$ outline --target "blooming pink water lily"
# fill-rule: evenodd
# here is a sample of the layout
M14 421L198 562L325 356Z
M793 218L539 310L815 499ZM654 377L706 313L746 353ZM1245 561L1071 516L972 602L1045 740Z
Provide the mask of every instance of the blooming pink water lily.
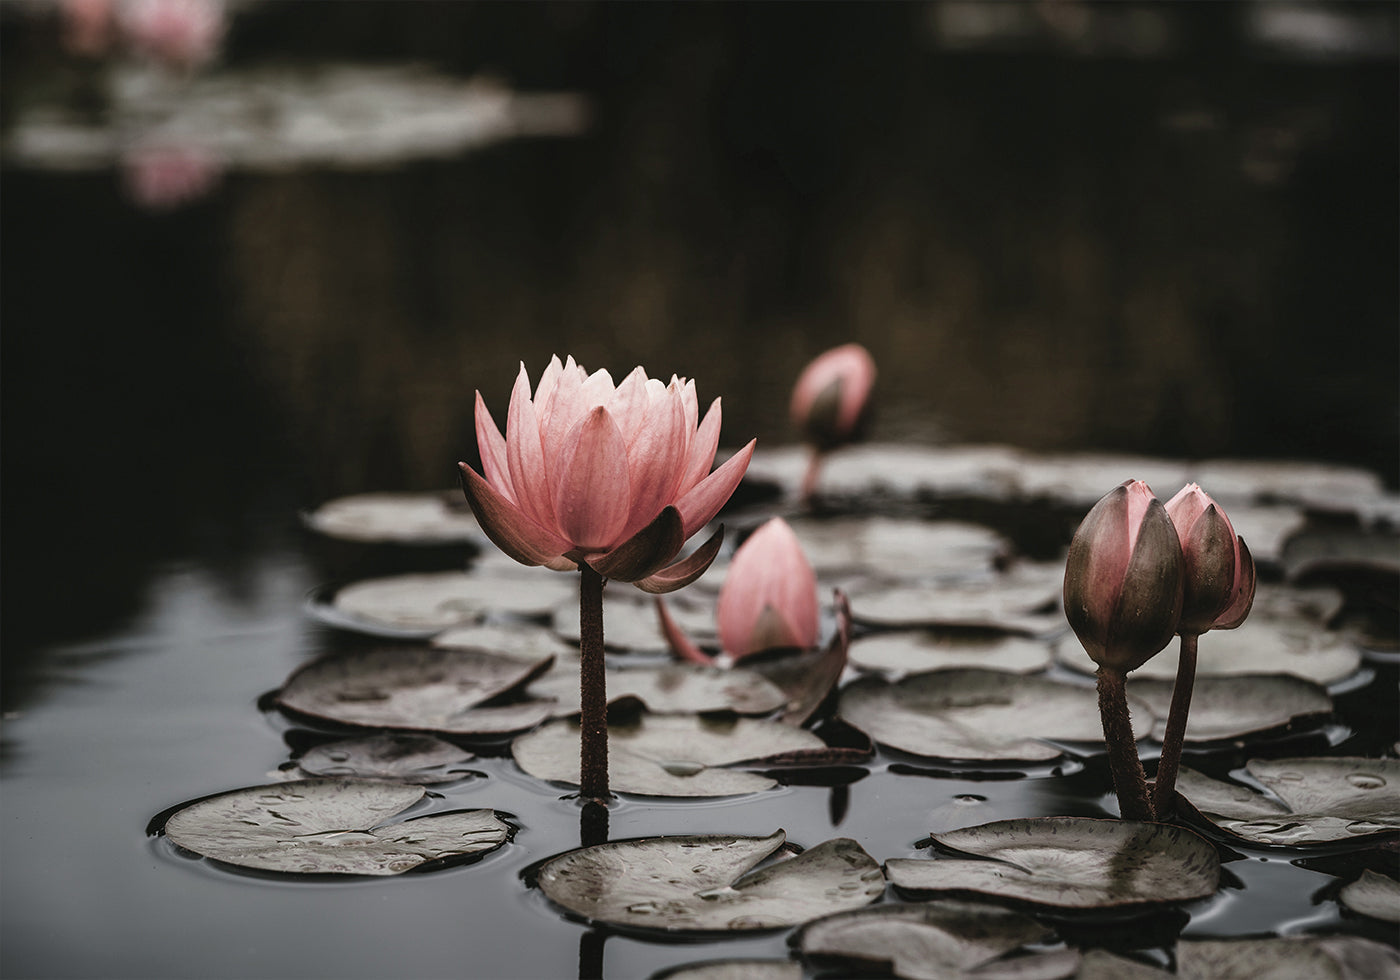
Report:
M819 625L816 576L794 532L782 518L772 518L755 531L735 552L718 599L717 617L721 647L735 660L753 653L783 647L808 649L816 645ZM662 628L673 650L687 660L709 664L713 660L693 645L673 621L662 602L658 599Z
M825 351L806 366L798 378L791 397L790 411L793 422L803 433L805 438L821 450L828 450L857 439L868 415L870 395L877 375L874 360L864 347L854 342Z
M533 394L522 363L510 401L504 437L477 392L476 427L483 474L459 463L466 495L486 535L509 556L525 564L567 570L585 563L605 578L628 581L651 593L669 592L690 583L707 569L720 548L720 532L684 560L670 564L687 539L710 521L733 493L749 464L754 440L711 473L722 420L718 397L700 420L694 382L672 376L669 385L650 377L638 366L616 386L606 369L589 374L570 357L562 365L556 355L542 374Z
M1123 671L1133 670L1164 648L1177 630L1183 603L1183 557L1177 535L1166 509L1143 481L1126 481L1095 504L1074 535L1068 554L1063 594L1066 616L1088 654L1100 665Z
M1178 631L1198 634L1215 629L1237 628L1249 614L1255 592L1255 565L1244 540L1236 534L1226 512L1194 482L1184 487L1166 503L1165 508L1175 527L1181 544L1185 566L1183 611Z

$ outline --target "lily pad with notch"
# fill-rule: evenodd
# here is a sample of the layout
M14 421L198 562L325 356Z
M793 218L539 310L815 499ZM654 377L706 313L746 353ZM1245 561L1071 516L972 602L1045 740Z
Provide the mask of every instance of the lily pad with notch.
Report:
M1064 909L1111 909L1159 903L1188 901L1212 895L1219 885L1220 863L1215 846L1188 829L1164 824L1077 817L1048 817L1001 821L931 835L935 844L961 857L936 859L892 859L886 863L887 876L899 888L922 892L967 892Z
M392 823L386 822L424 798L424 787L377 780L310 779L242 789L201 800L175 812L164 824L165 837L181 848L224 863L257 870L298 874L396 875L427 864L481 853L499 847L511 836L511 828L491 809L430 814Z
M1036 675L1019 675L975 668L955 668L914 675L892 684L874 676L860 679L842 690L838 715L884 745L922 756L953 760L992 761L1044 761L1060 757L1065 750L1049 741L1102 743L1103 736L1095 691L1061 683ZM1150 731L1155 717L1144 702L1129 698L1135 735L1142 737Z
M1186 815L1248 844L1300 846L1331 845L1372 846L1385 839L1400 839L1400 760L1341 757L1249 760L1245 770L1273 795L1266 795L1244 785L1216 780L1183 766L1177 781L1177 805L1189 804Z
M349 584L336 591L329 605L339 617L330 624L352 629L357 623L373 630L421 631L430 635L457 626L478 622L493 613L535 618L548 615L555 605L574 594L573 581L535 569L532 574L485 575L454 571L392 576Z
M724 768L741 762L753 763L786 753L825 750L825 743L811 732L775 722L744 718L641 714L626 723L609 723L609 779L613 791L651 796L704 797L739 795L766 790L776 785L775 781L758 773ZM521 769L537 778L574 785L580 784L580 739L578 721L558 719L513 740L512 755Z
M1327 716L1334 706L1325 688L1286 674L1203 676L1195 681L1185 737L1188 742L1205 742L1239 738L1281 727L1309 717ZM1148 704L1158 719L1151 736L1159 742L1164 738L1167 718L1173 694L1174 681L1139 679L1130 676L1127 688L1132 695Z
M757 672L742 668L724 669L685 663L667 663L653 667L625 667L608 671L605 677L609 701L625 697L638 699L652 714L690 714L724 711L750 715L766 714L786 704L788 699L784 692ZM569 657L558 660L554 668L531 684L530 694L555 701L553 716L562 717L580 711L580 696L577 657Z
M541 865L536 879L541 890L554 903L587 920L625 928L674 933L743 932L788 928L821 916L867 905L883 895L886 883L877 863L854 840L838 838L759 868L760 863L777 853L787 841L781 830L768 837L713 835L660 837L608 843L567 852Z
M475 517L459 491L438 493L365 493L334 499L303 515L303 522L309 529L332 538L363 543L425 545L469 544L484 545L487 541Z
M301 772L314 776L386 779L422 785L452 782L472 774L464 766L476 757L470 752L430 735L407 733L386 733L360 738L339 740L311 747L295 760Z
M529 700L488 704L520 690L551 667L552 656L528 663L479 651L417 647L381 647L327 655L296 670L276 696L276 703L284 709L310 717L358 727L447 733L457 735L497 735L529 729L550 717L553 702Z

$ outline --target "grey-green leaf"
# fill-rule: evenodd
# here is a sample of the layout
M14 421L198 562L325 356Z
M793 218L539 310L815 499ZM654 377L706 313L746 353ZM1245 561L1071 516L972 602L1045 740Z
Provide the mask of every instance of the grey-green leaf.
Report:
M1214 894L1219 882L1219 860L1214 846L1190 830L1164 824L1068 817L1000 821L933 835L936 844L979 859L891 859L886 865L889 878L898 887L924 891L966 891L1057 907L1106 908L1147 903L1186 901Z
M1018 566L1011 573L990 574L939 583L909 585L875 581L854 585L848 590L854 619L858 622L884 627L949 627L985 629L1036 635L1056 630L1063 625L1063 616L1056 610L1064 579L1063 565Z
M335 610L351 621L362 621L370 626L437 631L475 622L494 612L526 616L545 616L560 602L575 594L577 586L572 577L539 569L523 569L511 575L473 574L455 571L394 576L355 583L338 590L333 601Z
M484 544L486 539L460 491L448 493L366 493L336 499L325 503L303 518L309 528L327 536L356 542L431 545L470 543Z
M731 711L742 714L766 714L784 705L788 699L784 692L759 674L742 668L724 669L684 663L669 663L653 667L628 667L608 671L605 679L609 701L628 696L638 698L653 714L692 714L704 712ZM563 659L549 672L531 685L530 694L556 701L554 716L559 717L580 711L580 694L577 658Z
M824 519L798 518L789 522L818 576L827 576L843 572L863 572L889 576L896 573L907 578L936 575L961 574L989 569L994 559L1009 549L1001 536L986 526L954 521L930 521L861 516Z
M433 860L467 855L496 848L507 840L510 828L490 810L435 814L394 823L385 822L424 797L424 788L383 781L314 779L242 789L198 802L175 813L165 824L165 835L178 846L219 861L247 868L289 873L387 875L398 874Z
M710 961L680 966L654 974L652 980L802 980L802 969L798 963L788 960L733 959Z
M1181 940L1177 946L1177 974L1180 980L1395 980L1400 977L1400 953L1388 946L1356 936L1331 936L1321 937L1289 936L1280 938L1217 940Z
M1341 889L1338 897L1341 904L1352 911L1374 918L1394 923L1400 923L1400 881L1367 869L1358 880L1348 884Z
M467 775L463 765L475 758L473 754L432 736L406 733L392 733L337 741L313 747L296 760L301 770L314 776L388 779L417 784L431 784L455 781Z
M1236 738L1282 726L1298 718L1330 714L1333 702L1324 688L1288 674L1198 677L1194 686L1186 734L1187 742L1202 742ZM1151 737L1159 741L1163 740L1175 682L1162 680L1138 680L1130 675L1128 689L1133 696L1146 702L1158 718Z
M941 635L927 630L872 633L852 641L849 658L853 665L868 671L880 671L897 677L953 667L978 667L1012 673L1032 673L1045 669L1052 659L1048 643L1021 636L995 636L952 634Z
M855 842L846 838L827 841L799 855L756 870L749 870L780 848L786 836L780 831L766 838L718 835L665 837L602 844L565 853L540 867L538 885L552 901L587 919L625 927L674 932L743 932L790 927L824 915L864 906L883 895L885 884L877 863Z

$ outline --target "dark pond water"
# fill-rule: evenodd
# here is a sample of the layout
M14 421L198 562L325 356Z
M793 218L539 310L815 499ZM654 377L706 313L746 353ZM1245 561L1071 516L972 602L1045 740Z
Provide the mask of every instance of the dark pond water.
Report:
M292 882L217 868L144 833L151 816L178 802L262 781L288 758L287 722L258 703L300 663L341 641L304 614L304 596L345 570L299 528L297 511L349 492L449 487L456 459L474 460L472 390L502 409L519 360L535 374L554 351L596 366L695 376L702 398L724 396L726 442L787 440L786 396L800 364L829 345L859 339L881 365L879 439L998 442L1035 450L1106 449L1179 456L1318 458L1364 466L1397 483L1397 65L1394 56L1318 57L1252 46L1238 18L1165 20L1169 43L1139 58L1110 47L1084 56L1037 37L959 48L933 5L805 8L501 7L347 4L294 14L289 4L249 8L231 26L223 68L424 60L448 75L502 75L521 91L582 92L594 110L585 135L531 139L377 169L230 167L210 195L175 211L139 210L112 167L59 173L7 157L0 178L4 370L3 733L0 737L0 972L7 976L574 976L597 965L618 978L725 955L786 957L786 932L685 946L602 932L569 920L519 881L522 869L577 842L578 810L502 756L478 759L479 778L447 787L435 808L488 806L512 815L516 840L475 865L387 880ZM621 801L610 818L613 838L700 831L767 834L780 827L799 845L852 835L878 860L916 855L928 832L1006 817L1114 812L1101 768L1056 778L988 781L910 774L921 760L882 752L849 787L791 785L734 802ZM1343 931L1385 937L1319 894L1337 879L1261 850L1227 864L1229 887L1172 919L1161 942L1094 933L1092 943L1164 951L1178 925L1185 936ZM32 106L81 94L85 81L55 52L53 26L3 13L3 134L10 140ZM1377 660L1374 681L1338 705L1370 752L1394 743L1395 666Z

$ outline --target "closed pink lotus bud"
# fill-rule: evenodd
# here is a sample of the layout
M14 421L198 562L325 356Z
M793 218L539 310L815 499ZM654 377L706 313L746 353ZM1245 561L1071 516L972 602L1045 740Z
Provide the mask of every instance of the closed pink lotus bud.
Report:
M1178 629L1183 601L1184 562L1176 531L1164 506L1143 481L1127 481L1097 502L1075 533L1068 553L1064 589L1065 614L1087 653L1098 665L1121 671L1133 670L1164 648Z
M1164 505L1177 531L1184 558L1184 600L1179 632L1198 634L1214 629L1231 629L1241 625L1251 608L1255 590L1255 569L1252 557L1243 539L1236 534L1227 515L1196 483L1190 483Z
M226 14L223 0L128 0L119 7L122 28L130 43L136 51L154 60L182 69L194 68L208 62L217 54L225 29Z
M791 398L790 411L793 422L802 432L805 439L821 450L828 450L860 439L869 416L870 396L876 376L875 364L869 352L859 344L851 343L828 350L809 363L798 378Z
M476 424L483 474L459 463L466 495L485 533L504 552L521 563L567 570L583 561L605 578L632 582L648 592L667 593L695 581L712 562L721 542L718 534L687 558L667 567L689 537L709 522L733 493L748 466L755 442L751 442L712 473L722 414L718 398L700 421L694 382L674 377L667 385L636 368L617 386L605 369L589 375L569 357L564 365L554 356L531 397L529 378L522 363L512 395L504 438L477 392Z
M784 520L774 517L754 532L734 554L718 600L717 616L721 646L735 659L760 651L781 647L812 648L816 643L819 625L816 576L795 534Z

